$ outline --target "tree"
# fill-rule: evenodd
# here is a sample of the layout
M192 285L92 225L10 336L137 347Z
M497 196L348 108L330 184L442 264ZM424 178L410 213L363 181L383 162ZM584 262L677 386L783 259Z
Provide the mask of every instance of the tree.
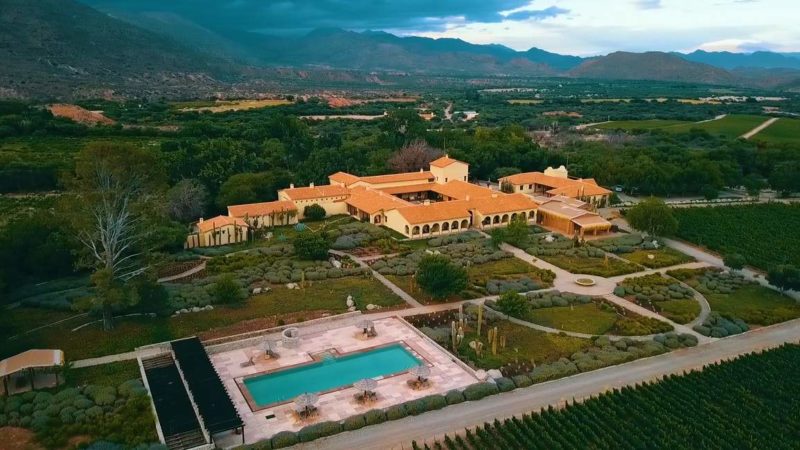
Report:
M800 269L792 265L779 265L770 270L769 270L767 278L770 283L782 290L790 289L791 290L800 290Z
M326 216L326 212L324 208L317 203L304 207L304 212L303 214L305 218L311 221L316 221L324 219Z
M501 192L509 194L514 193L514 187L512 183L508 181L504 181L500 183L500 188Z
M755 174L751 173L743 178L742 183L745 188L750 196L758 196L761 190L767 186L765 180L761 177Z
M443 299L460 292L467 287L468 275L466 270L462 267L454 263L448 258L442 255L425 255L419 262L416 278L417 284L426 292L434 298L439 299Z
M327 259L330 243L324 233L315 233L307 230L297 234L293 241L294 250L299 258L307 260L322 260Z
M208 198L208 192L204 186L198 181L193 179L183 179L176 184L167 192L166 199L167 212L170 218L181 223L186 223L197 220L202 217L207 206Z
M217 206L221 208L225 208L230 205L273 201L277 199L277 190L285 187L289 185L290 179L288 172L281 170L274 170L269 172L251 173L244 173L236 174L227 179L221 186L216 199Z
M238 283L231 274L222 274L216 281L210 289L210 294L215 303L220 304L228 304L237 303L243 300L246 295Z
M785 196L793 192L800 192L800 168L800 162L796 161L790 161L777 164L770 175L769 182L772 188L778 191Z
M673 234L677 231L678 223L672 212L672 210L663 200L653 197L640 202L628 210L626 217L627 221L634 229L645 232L652 236L668 236Z
M104 329L109 330L113 327L112 315L114 310L123 308L136 302L136 296L128 295L126 283L145 272L146 268L145 259L148 249L149 232L158 220L159 194L163 192L165 178L156 154L151 151L127 145L97 143L89 146L80 152L76 160L74 174L65 181L72 194L66 197L62 206L84 251L82 265L96 270L91 278L95 288L93 304L102 311Z
M389 168L395 172L415 172L421 170L427 170L431 161L442 155L441 151L432 147L424 140L418 139L405 145L392 155L389 161Z
M724 256L723 261L726 266L735 271L741 270L746 264L746 258L742 255L738 253L732 253Z
M524 318L528 311L529 305L527 298L514 291L509 291L504 293L503 293L496 303L497 309L507 315L518 318Z
M719 192L716 187L715 187L711 185L705 185L702 189L702 194L704 198L704 199L709 201L717 199L719 196Z
M505 231L505 235L504 236L505 242L522 249L527 248L530 238L530 232L524 212L511 220Z

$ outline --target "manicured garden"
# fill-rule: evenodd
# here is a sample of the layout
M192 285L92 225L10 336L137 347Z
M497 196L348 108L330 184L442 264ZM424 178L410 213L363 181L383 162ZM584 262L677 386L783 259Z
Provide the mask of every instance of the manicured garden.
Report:
M679 223L677 237L724 255L736 253L746 256L746 264L765 271L780 264L792 264L800 267L800 252L795 251L800 245L800 235L792 225L800 223L800 204L769 203L737 206L722 206L710 208L675 208L673 212Z
M531 241L525 251L530 254L546 261L572 273L608 277L637 272L638 267L623 260L618 259L608 255L601 249L563 236L555 233L549 234L538 234L531 236Z
M659 314L679 324L685 324L690 322L698 316L701 310L700 305L694 298L694 292L688 288L671 279L658 274L651 274L643 276L627 278L616 287L614 294L624 298Z
M607 252L613 253L633 263L650 268L661 268L695 261L692 257L684 254L672 248L667 247L656 239L651 238L645 239L640 233L632 233L623 236L606 239L590 241L589 245L599 248Z
M791 412L800 409L800 386L793 377L800 362L800 345L786 345L780 348L715 365L681 376L672 376L660 381L608 392L581 402L573 402L564 408L545 410L483 425L456 435L448 436L432 445L412 443L414 449L434 449L473 450L517 448L550 450L556 448L585 448L614 450L624 448L710 449L728 448L733 443L747 443L748 448L796 448L799 419Z

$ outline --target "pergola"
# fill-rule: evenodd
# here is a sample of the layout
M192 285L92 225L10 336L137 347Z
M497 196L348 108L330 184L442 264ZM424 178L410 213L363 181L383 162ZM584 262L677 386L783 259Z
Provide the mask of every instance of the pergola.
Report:
M61 350L41 349L32 349L0 361L0 377L3 381L4 393L9 396L8 379L15 374L23 372L27 372L30 380L31 391L35 388L34 383L34 374L37 369L50 369L56 367L60 367L64 365L64 355Z

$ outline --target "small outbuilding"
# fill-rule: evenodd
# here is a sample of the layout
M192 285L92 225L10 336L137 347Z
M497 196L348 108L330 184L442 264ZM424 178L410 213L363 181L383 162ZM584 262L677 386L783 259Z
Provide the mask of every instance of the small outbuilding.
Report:
M63 366L65 361L63 351L59 350L43 349L32 349L0 361L0 378L2 378L4 393L9 396L10 390L8 380L16 377L28 375L31 390L35 389L35 379L37 371L41 372L46 371L54 372L57 369ZM56 385L58 380L56 375Z

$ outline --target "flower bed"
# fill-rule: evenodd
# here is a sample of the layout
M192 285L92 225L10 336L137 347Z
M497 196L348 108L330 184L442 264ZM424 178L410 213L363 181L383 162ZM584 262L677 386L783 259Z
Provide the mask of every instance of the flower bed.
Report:
M626 262L609 256L601 249L587 245L581 245L581 243L558 234L552 233L531 236L532 245L525 249L527 253L540 258L572 273L592 275L607 277L636 272L638 267Z
M650 268L660 268L694 261L694 258L671 248L667 247L656 239L651 237L645 238L639 233L633 233L622 236L613 238L592 241L588 242L589 245L599 248L605 251L619 255L623 258L637 264Z
M659 274L651 274L640 277L627 278L615 288L614 294L660 314L676 323L685 324L691 322L700 312L700 305L694 299L694 292L671 279L663 277Z

